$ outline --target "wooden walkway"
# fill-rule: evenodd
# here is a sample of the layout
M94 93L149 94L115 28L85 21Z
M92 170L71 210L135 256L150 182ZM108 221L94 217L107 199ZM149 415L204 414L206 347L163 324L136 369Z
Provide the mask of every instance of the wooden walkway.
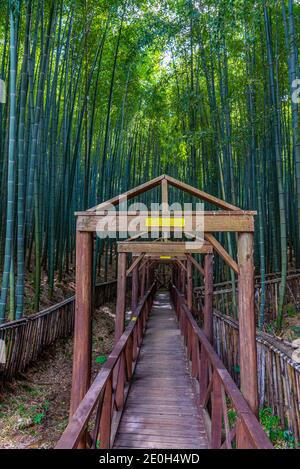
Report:
M203 417L196 403L197 398L189 371L182 338L171 302L169 291L157 291L143 341L138 361L113 448L184 448L207 448L208 444L204 426Z

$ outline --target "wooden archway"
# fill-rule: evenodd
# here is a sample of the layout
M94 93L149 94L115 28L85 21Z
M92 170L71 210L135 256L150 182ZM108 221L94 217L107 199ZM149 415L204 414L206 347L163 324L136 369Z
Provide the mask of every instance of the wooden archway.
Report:
M72 416L88 389L90 384L91 356L91 323L93 243L98 223L107 215L106 210L109 205L117 205L159 185L162 190L162 210L157 213L151 226L162 233L164 240L160 242L143 242L133 239L119 243L118 254L119 259L116 322L116 339L122 334L124 325L126 278L131 272L133 276L133 311L136 306L138 286L137 279L141 277L141 293L145 287L146 277L151 275L151 256L186 256L186 269L182 274L187 280L187 303L191 306L192 294L191 270L193 266L204 274L205 282L205 332L208 338L212 340L212 300L213 268L212 253L216 251L238 276L238 300L240 355L240 374L241 390L254 413L258 414L257 356L256 349L256 337L254 307L254 270L253 255L254 211L244 211L224 201L166 175L163 175L84 212L77 212L76 259L75 333L74 338L74 354L70 416ZM168 185L171 185L216 206L221 210L203 212L205 242L201 249L186 248L183 243L176 243L165 242L164 220L177 218L176 212L168 213ZM129 212L120 210L116 214L116 232L125 232L128 223L138 215L140 222L139 232L149 232L148 213ZM238 236L238 252L237 261L231 258L214 236L213 232L236 232ZM204 267L198 264L192 255L196 252L205 255ZM192 222L191 231L196 230L197 213L193 211L190 215ZM128 269L126 260L128 253L135 253L136 257ZM169 225L171 231L176 231L176 223Z

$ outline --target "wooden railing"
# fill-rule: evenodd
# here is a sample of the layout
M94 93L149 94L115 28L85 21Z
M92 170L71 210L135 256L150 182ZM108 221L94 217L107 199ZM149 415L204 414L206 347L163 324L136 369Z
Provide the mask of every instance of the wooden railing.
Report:
M245 399L231 377L227 370L203 332L199 327L187 305L183 296L174 285L170 288L179 324L184 340L188 357L191 363L191 372L199 386L199 404L205 415L209 445L212 449L224 448L231 449L232 447L241 448L272 449L273 447ZM229 419L228 412L231 408L234 412L235 419L234 423Z
M279 417L282 427L290 432L289 439L294 441L296 445L300 442L300 405L299 401L300 391L300 365L290 358L294 349L287 342L277 339L269 334L257 331L256 337L258 361L258 384L260 408L267 407L271 408L274 414ZM237 385L239 385L240 378L239 367L239 333L238 322L214 309L214 347L218 355L221 359Z
M137 359L148 315L151 309L155 287L155 282L141 300L135 312L125 331L114 347L107 361L103 366L69 422L67 427L56 446L56 449L71 449L81 447L110 449L112 446L128 390L130 380L132 376Z
M279 291L281 279L279 274L270 274L266 276L265 285L265 317L269 320L273 320L277 317L279 297ZM213 297L213 303L215 308L228 316L232 316L232 307L233 303L232 298L232 286L231 282L222 282L224 283L214 284ZM299 312L300 309L300 271L290 271L287 277L285 304L292 303ZM259 314L261 299L261 280L258 275L255 279L255 303L257 317ZM204 293L204 286L194 288L195 309L201 310L202 306L202 300Z
M22 319L13 321L0 325L0 335L1 347L5 348L1 351L0 376L0 383L10 379L18 373L24 370L32 361L36 360L40 353L49 345L53 343L56 339L66 337L72 333L74 325L74 296L69 298L42 311ZM99 284L95 286L94 304L97 307L116 297L116 280Z

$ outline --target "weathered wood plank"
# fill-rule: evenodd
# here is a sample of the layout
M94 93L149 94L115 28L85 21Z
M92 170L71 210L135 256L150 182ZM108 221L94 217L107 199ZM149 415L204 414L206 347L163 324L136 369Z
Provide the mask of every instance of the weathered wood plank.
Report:
M205 233L205 236L204 234L206 240L211 243L217 253L222 257L225 262L234 272L238 274L239 270L237 262L233 259L225 249L211 233Z
M116 448L207 448L207 440L201 412L197 406L196 400L182 341L174 312L170 304L169 292L159 292L154 300L149 320L129 394L117 433L114 446Z
M184 213L184 219L183 226L175 226L171 223L168 229L172 232L178 232L182 233L183 231L192 232L199 229L200 218L202 214L204 218L204 232L254 232L254 216L256 212L233 211L229 212L222 211L218 212L211 212L207 211L203 212ZM114 214L115 220L112 224L112 231L126 233L130 224L130 231L131 235L141 232L149 232L149 227L147 224L149 220L149 214L144 212L123 212L121 211ZM108 221L108 216L106 212L101 213L97 212L79 212L77 215L77 230L82 231L103 232L105 227L104 221ZM155 231L162 230L162 218L160 214L151 214L151 229ZM182 220L182 213L180 216L175 214L174 217L180 217Z

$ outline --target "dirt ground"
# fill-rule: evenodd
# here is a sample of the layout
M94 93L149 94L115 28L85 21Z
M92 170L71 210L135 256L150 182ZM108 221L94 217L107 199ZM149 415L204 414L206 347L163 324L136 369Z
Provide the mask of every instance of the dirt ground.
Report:
M30 367L27 371L5 387L0 394L0 449L17 448L53 448L67 425L70 397L72 366L72 338L59 340L42 354L38 362ZM96 310L93 323L93 347L92 352L93 376L101 369L101 364L113 348L114 322L114 304L108 304Z
M41 280L41 290L39 311L43 310L72 296L75 294L75 272L73 267L71 267L68 274L65 273L63 278L60 282L56 274L54 281L54 290L51 299L49 296L48 281L48 277L46 273L42 271ZM25 293L24 297L25 301L24 308L24 315L27 316L36 312L34 305L35 290L33 274L27 272L25 282ZM107 282L116 278L116 273L114 269L110 269L107 276ZM97 278L97 282L102 283L104 278L104 268L101 268L101 275Z

